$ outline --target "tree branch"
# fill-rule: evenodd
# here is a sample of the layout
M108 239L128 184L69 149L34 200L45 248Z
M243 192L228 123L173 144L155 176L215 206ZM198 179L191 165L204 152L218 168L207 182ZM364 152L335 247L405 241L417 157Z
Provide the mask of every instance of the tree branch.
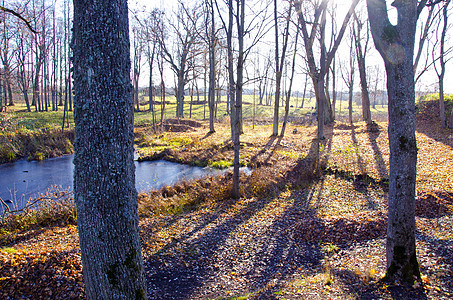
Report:
M23 17L18 13L13 10L7 8L2 6L0 6L0 10L5 11L3 12L9 13L13 15L23 21L30 30L31 31L36 34L38 34L38 32L31 26L30 22Z

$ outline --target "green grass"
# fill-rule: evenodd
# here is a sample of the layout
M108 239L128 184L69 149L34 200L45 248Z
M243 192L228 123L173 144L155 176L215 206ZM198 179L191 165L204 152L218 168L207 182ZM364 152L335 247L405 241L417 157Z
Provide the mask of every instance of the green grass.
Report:
M245 300L253 298L254 295L251 293L246 293L246 294L238 296L226 297L227 298L223 297L212 299L215 300Z
M4 247L0 249L1 254L2 253L13 254L18 252L17 250L11 247Z
M8 111L13 113L13 117L19 125L26 129L33 130L47 128L61 128L62 125L63 113L62 107L58 107L59 111L35 112L27 112L25 104L17 99L14 107L8 107ZM243 118L249 119L254 116L257 118L273 118L274 110L273 104L268 106L264 105L258 105L258 97L251 95L243 95ZM304 102L304 108L299 107L302 103L302 98L291 97L290 104L289 117L299 117L313 113L316 105L314 98L306 98ZM192 106L192 111L190 114L190 96L186 96L184 106L184 117L199 120L205 120L209 118L209 110L206 104L195 104L197 99L194 95L194 103ZM144 96L140 106L140 111L134 114L134 122L136 126L148 126L152 124L153 120L152 114L149 110L148 97ZM176 117L176 98L173 96L167 96L166 101L164 119ZM221 121L228 117L226 104L227 96L222 96L220 101L217 105L217 120ZM336 115L340 117L347 117L348 113L348 106L346 98L341 101L337 98L336 109ZM387 113L387 106L377 105L375 109L372 109L372 115L382 115ZM155 121L159 124L161 116L161 106L159 102L154 106L155 112ZM353 114L355 119L359 119L361 115L361 107L354 102L353 105ZM67 112L70 128L74 128L73 111ZM283 119L285 102L281 101L281 106L279 110L279 119ZM154 101L160 101L160 97L156 97ZM453 97L451 96L446 96L450 101ZM200 101L203 101L204 97L200 97ZM433 97L429 95L424 98Z
M233 166L233 161L231 160L220 160L218 161L213 161L208 164L208 166L213 168L220 169L225 169L230 167Z

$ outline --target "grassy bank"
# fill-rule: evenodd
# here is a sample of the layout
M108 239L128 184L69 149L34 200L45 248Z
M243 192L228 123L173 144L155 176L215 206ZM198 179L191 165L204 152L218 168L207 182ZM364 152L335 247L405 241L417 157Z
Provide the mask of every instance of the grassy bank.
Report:
M74 124L72 111L68 112L65 123L66 133L60 133L64 113L61 106L58 111L38 112L27 112L25 104L16 99L15 106L7 106L7 113L0 113L0 140L1 144L0 151L0 163L9 162L22 158L38 160L73 152L73 132ZM243 118L257 124L268 123L273 114L273 106L257 105L258 98L251 95L245 95L243 101ZM317 120L312 115L315 105L315 99L305 99L302 108L302 98L293 97L290 101L289 119L292 123L313 123ZM184 109L185 117L200 121L206 120L209 116L209 112L201 96L199 103L194 96L192 106L190 97L186 97ZM139 111L135 113L135 127L145 128L153 124L153 114L149 111L148 98L144 96ZM227 124L229 119L226 103L226 96L222 96L221 100L217 105L217 121ZM176 110L176 102L175 97L166 97L164 120L174 118ZM347 120L347 110L346 101L338 101L336 109L337 120ZM385 119L386 106L377 106L372 112L376 119ZM157 124L161 122L161 104L156 98L155 113L155 120ZM361 108L354 103L354 121L360 120ZM215 162L213 166L224 167L230 164L229 159L222 162ZM280 119L284 114L284 107L280 108Z
M64 154L68 154L73 152L73 146L74 134L73 130L62 131L51 125L44 125L38 121L25 121L10 113L0 113L0 163L10 162L21 158L25 158L31 160L41 160L52 157L60 156ZM34 120L38 116L34 116Z

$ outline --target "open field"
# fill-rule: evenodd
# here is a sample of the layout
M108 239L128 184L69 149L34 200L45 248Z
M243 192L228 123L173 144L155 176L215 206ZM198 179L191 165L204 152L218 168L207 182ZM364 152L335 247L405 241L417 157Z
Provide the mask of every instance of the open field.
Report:
M63 116L63 107L59 107L59 110L55 112L50 111L46 112L40 112L38 118L33 107L31 113L26 112L26 105L17 99L14 106L7 107L7 112L14 113L13 118L18 120L19 124L23 125L26 129L35 129L45 127L56 127L61 128ZM258 105L258 99L252 95L243 95L243 115L245 119L252 119L254 116L258 118L273 118L273 106ZM301 106L302 102L302 98L291 97L290 103L289 118L298 118L306 115L310 115L315 112L315 98L305 98L303 109ZM200 104L196 103L197 98L193 97L192 113L190 113L190 96L186 96L184 107L184 117L198 120L205 120L209 118L209 110L203 101L203 97L200 97ZM135 124L139 126L144 125L152 124L152 115L149 109L148 100L148 96L143 96L141 102L140 111L135 113ZM174 96L167 96L166 98L164 119L169 118L174 118L176 114L176 100ZM347 100L339 101L337 98L336 111L336 116L341 120L346 120L348 113ZM228 117L226 108L227 96L222 96L220 101L217 105L217 120L220 121ZM376 108L372 108L372 113L376 119L385 119L387 111L387 106L376 105ZM161 111L161 100L156 97L155 111L156 121L160 123ZM354 102L353 105L353 115L354 121L359 121L361 114L361 107ZM70 129L73 126L73 111L68 112ZM285 103L283 101L280 108L280 118L284 117L284 107Z

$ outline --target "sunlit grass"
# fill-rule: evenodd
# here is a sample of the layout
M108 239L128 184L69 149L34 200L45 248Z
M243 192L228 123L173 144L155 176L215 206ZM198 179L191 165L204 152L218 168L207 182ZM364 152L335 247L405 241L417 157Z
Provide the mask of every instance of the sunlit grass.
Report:
M63 120L63 107L59 106L57 111L35 112L33 107L31 112L27 112L25 104L16 99L15 106L8 107L8 112L14 112L13 117L18 120L18 123L26 129L33 130L44 128L61 128ZM258 96L248 95L244 95L242 100L243 104L242 114L244 119L261 118L273 118L274 113L273 96L269 101L270 105L258 105L259 101ZM196 120L205 120L209 119L209 108L204 102L204 97L200 96L200 102L197 104L197 97L194 95L192 105L190 95L185 97L184 110L184 118L190 118ZM293 97L290 99L289 118L296 118L306 116L311 116L315 111L316 107L315 98L305 98L302 108L302 97ZM148 126L153 124L153 114L149 109L148 97L144 96L140 106L140 111L134 112L134 122L136 126ZM164 119L172 118L176 118L176 98L173 96L166 96L165 103ZM222 121L230 117L227 111L227 96L222 96L216 106L217 111L215 120ZM347 99L337 99L336 107L335 111L338 118L347 118L348 114L348 106ZM162 106L160 97L155 97L154 114L154 119L156 123L160 123ZM387 111L387 106L378 105L371 109L372 114L377 116L386 115ZM359 120L362 112L361 106L353 102L353 115L355 120ZM285 101L280 101L279 116L281 123L285 113ZM70 111L65 114L69 119L64 123L69 123L70 128L74 127L73 111ZM262 103L266 104L265 98Z

